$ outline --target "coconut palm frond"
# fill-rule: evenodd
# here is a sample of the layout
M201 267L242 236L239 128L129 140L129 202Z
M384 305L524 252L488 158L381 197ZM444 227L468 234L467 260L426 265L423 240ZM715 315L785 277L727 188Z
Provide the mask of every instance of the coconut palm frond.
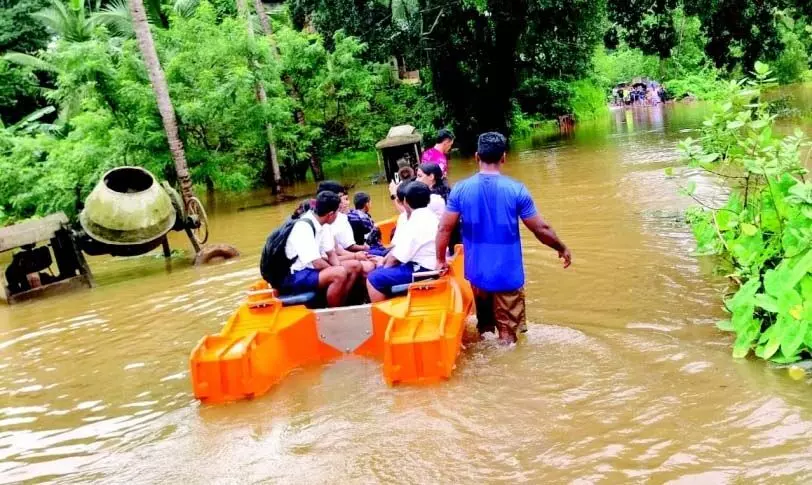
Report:
M93 14L93 20L98 24L106 26L114 35L130 38L135 36L132 24L132 19L127 0L115 0L98 13Z
M174 11L180 16L184 18L189 18L193 16L196 10L199 5L199 0L175 0L173 7Z
M62 32L69 30L70 20L70 14L67 8L61 2L53 1L52 6L31 14L31 16L53 32L61 35Z
M32 122L37 121L46 115L54 112L57 110L52 106L47 106L37 110L24 117L19 123L28 123Z
M3 128L9 133L13 134L20 133L29 134L36 131L42 131L40 128L46 126L38 122L42 117L55 111L54 106L48 106L43 108L42 108L35 111L26 116L16 123L10 126Z
M94 27L92 19L88 18L84 0L70 0L70 4L66 4L59 0L51 0L51 6L30 15L37 20L60 37L69 41L81 42L90 39Z
M57 70L56 66L48 62L31 55L15 52L7 52L2 58L7 61L22 67L28 67L34 70L41 71L56 72Z

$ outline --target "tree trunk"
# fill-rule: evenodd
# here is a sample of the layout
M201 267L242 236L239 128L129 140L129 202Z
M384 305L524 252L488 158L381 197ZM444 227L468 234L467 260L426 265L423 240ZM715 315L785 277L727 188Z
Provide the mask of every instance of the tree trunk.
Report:
M188 169L183 145L178 132L178 127L167 83L157 54L142 0L130 0L129 3L135 35L152 85L174 163L183 199L185 204L193 197L192 184Z
M265 127L268 146L269 162L273 180L271 185L273 194L278 194L281 190L281 172L277 156L277 152L274 140L274 133L272 124L268 121ZM246 22L246 26L249 39L253 39L254 34L250 16L247 10L246 0L236 0L236 4L239 16ZM264 106L267 105L267 94L261 80L257 77L255 87L258 101ZM252 68L253 62L249 59L249 68Z
M262 0L254 0L254 4L263 32L269 39L273 52L277 59L280 57L280 52L278 47L272 37L273 32L271 23L263 4Z
M263 32L267 36L272 48L272 52L278 61L282 57L277 44L273 39L273 35L272 25L262 2L262 0L254 0L254 4ZM322 168L319 160L316 155L311 154L309 162L315 180L320 181L324 179ZM285 75L283 79L295 101L300 102L301 97L290 76ZM294 113L294 118L299 126L305 126L306 121L303 110L297 107Z

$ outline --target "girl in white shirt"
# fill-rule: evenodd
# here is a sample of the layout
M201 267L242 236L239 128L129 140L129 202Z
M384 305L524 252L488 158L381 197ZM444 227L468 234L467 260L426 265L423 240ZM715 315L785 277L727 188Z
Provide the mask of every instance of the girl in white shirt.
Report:
M450 191L443 177L442 170L439 165L432 163L423 163L418 167L417 174L417 180L427 185L431 191L431 195L428 208L437 215L437 218L442 217L446 204L446 200Z

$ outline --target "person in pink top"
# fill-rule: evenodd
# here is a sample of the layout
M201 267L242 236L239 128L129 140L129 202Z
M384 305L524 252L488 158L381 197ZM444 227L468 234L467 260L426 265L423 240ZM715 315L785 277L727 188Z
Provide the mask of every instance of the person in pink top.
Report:
M425 151L421 158L421 163L433 163L437 165L441 168L444 178L446 178L448 174L448 159L447 157L453 146L454 142L454 137L453 133L445 129L441 129L438 133L436 144L431 148Z

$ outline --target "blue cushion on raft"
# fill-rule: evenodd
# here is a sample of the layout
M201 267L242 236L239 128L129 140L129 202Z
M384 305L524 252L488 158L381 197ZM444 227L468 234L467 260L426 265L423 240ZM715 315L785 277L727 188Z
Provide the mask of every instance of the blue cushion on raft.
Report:
M317 296L315 292L308 292L304 293L291 295L280 296L279 299L282 303L283 306L288 306L303 305L315 300Z

